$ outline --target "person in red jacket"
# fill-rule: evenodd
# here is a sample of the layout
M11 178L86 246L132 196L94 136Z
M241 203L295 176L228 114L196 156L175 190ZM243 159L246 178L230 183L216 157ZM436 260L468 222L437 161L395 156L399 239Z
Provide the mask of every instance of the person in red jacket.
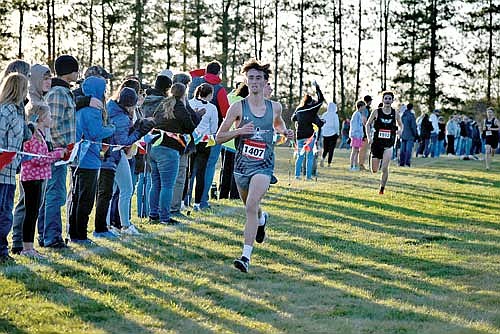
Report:
M192 99L196 88L203 83L211 84L214 88L213 98L210 102L215 105L218 111L218 126L219 128L229 108L229 102L227 96L227 91L222 84L222 81L220 77L222 66L218 61L212 61L207 64L206 69L199 69L189 72L193 79L189 89L188 99ZM211 150L205 173L205 181L203 193L200 204L200 209L205 209L210 207L208 201L209 193L215 173L215 167L221 152L222 146L218 144L211 148Z

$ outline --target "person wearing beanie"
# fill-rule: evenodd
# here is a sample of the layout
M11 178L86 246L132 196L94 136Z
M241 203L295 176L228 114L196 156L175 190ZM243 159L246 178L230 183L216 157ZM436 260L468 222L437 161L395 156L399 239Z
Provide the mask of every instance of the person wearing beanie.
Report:
M162 76L166 76L170 79L173 80L173 76L174 76L173 72L169 69L165 69L164 71L163 69L159 75Z
M153 117L158 108L160 104L167 96L168 91L172 85L172 81L169 77L162 75L158 75L156 79L154 87L146 90L146 96L142 104L142 109L145 117Z
M120 232L129 235L138 235L140 234L136 227L130 222L130 206L133 189L132 176L126 152L130 148L124 148L117 151L110 149L107 150L102 161L98 183L97 202L95 220L95 228L94 237L116 238ZM109 144L114 145L130 146L151 130L153 123L149 127L141 126L134 130L132 120L134 116L135 109L138 99L137 93L133 88L127 87L122 87L118 95L118 100L110 100L107 104L108 115L110 124L114 125L115 131L113 135L110 139ZM113 193L113 185L115 184L119 190L119 195L118 210L122 227L120 231L111 227L107 219L107 215Z
M70 83L75 82L78 78L78 74L79 66L77 60L73 57L68 55L64 55L57 58L55 62L56 73L57 77L52 79L52 87L45 97L53 120L50 130L53 148L65 148L70 144L75 143L76 137L76 106L73 94L70 89ZM67 191L66 187L67 165L51 166L51 172L52 178L48 180L45 197L44 235L44 243L45 247L56 248L62 248L67 247L62 237L62 231L61 208L66 202L66 197Z

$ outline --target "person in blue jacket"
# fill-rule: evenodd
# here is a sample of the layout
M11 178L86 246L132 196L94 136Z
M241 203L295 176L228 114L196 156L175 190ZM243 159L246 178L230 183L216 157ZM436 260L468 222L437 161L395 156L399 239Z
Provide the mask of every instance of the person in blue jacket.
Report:
M105 111L101 109L89 106L81 109L76 112L76 140L81 141L78 156L78 164L73 173L75 173L72 186L72 202L69 209L69 235L72 242L84 244L89 244L91 243L87 236L87 229L89 217L93 207L96 193L97 181L98 172L101 166L100 152L102 147L101 143L103 139L112 135L115 131L113 126L106 126L104 121L105 117ZM106 82L105 78L90 76L82 84L82 88L85 95L98 99L104 103L104 96L106 88Z
M112 145L120 145L127 146L119 150L108 149L104 156L99 177L97 201L95 220L95 237L107 237L111 238L116 237L118 231L114 229L111 232L107 219L107 215L114 186L118 188L120 192L118 205L118 209L122 226L121 232L130 235L139 235L137 229L130 221L130 206L133 189L132 176L126 150L130 150L130 146L141 138L145 134L150 131L154 124L151 119L142 119L139 124L135 129L132 120L138 99L138 96L133 88L123 87L120 91L119 96L117 100L110 100L107 104L108 115L110 124L114 125L115 131L108 143Z

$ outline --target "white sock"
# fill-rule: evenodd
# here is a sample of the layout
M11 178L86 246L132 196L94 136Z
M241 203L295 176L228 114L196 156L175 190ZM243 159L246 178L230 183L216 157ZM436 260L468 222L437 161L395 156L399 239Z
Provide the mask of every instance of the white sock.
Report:
M261 226L265 225L266 220L265 219L264 213L266 212L262 211L261 216L259 219L259 225Z
M250 258L253 248L253 246L248 245L244 245L243 250L242 256L245 257L249 260L250 260Z

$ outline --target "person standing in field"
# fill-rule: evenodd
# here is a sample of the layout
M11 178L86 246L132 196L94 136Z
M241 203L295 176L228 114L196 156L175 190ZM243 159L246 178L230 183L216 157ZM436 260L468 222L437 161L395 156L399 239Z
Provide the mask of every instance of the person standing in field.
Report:
M350 167L350 171L359 171L360 169L358 164L359 152L363 144L363 134L364 136L363 125L364 123L362 117L363 112L366 107L366 103L360 99L356 104L356 110L353 114L351 118L349 133L349 137L351 141L350 146L351 144Z
M498 119L495 118L494 110L491 107L486 110L487 116L484 122L483 127L483 136L485 139L485 164L486 170L490 170L491 160L494 155L494 153L498 146L499 138L499 132L500 128Z
M333 159L333 155L339 135L339 118L337 112L337 106L334 102L330 102L328 105L327 111L319 117L326 123L322 126L323 148L322 159L319 166L323 167L325 159L328 155L327 163L330 168Z
M244 230L244 242L242 256L234 260L233 265L242 272L248 272L254 242L263 243L265 236L265 229L269 215L261 210L260 203L269 187L274 168L275 162L273 142L274 132L285 135L289 139L293 139L294 135L293 130L287 129L281 114L282 110L281 104L264 98L264 88L269 78L270 73L269 64L263 64L253 59L244 64L242 72L245 76L249 91L248 97L231 105L225 119L221 125L216 136L216 142L223 143L237 137L239 138L235 160L234 174L240 196L245 206L246 212L246 222ZM230 130L233 124L237 125L235 130Z
M396 137L396 134L400 136L403 129L403 124L400 115L391 106L394 100L394 94L390 91L386 91L382 93L383 107L375 110L368 119L366 125L366 133L370 135L373 122L375 131L373 137L368 136L368 140L371 145L372 159L372 165L371 163L372 172L375 173L379 170L380 161L382 161L381 170L382 168L382 174L380 184L379 194L383 195L388 178L389 172L389 164L392 156L392 152Z

